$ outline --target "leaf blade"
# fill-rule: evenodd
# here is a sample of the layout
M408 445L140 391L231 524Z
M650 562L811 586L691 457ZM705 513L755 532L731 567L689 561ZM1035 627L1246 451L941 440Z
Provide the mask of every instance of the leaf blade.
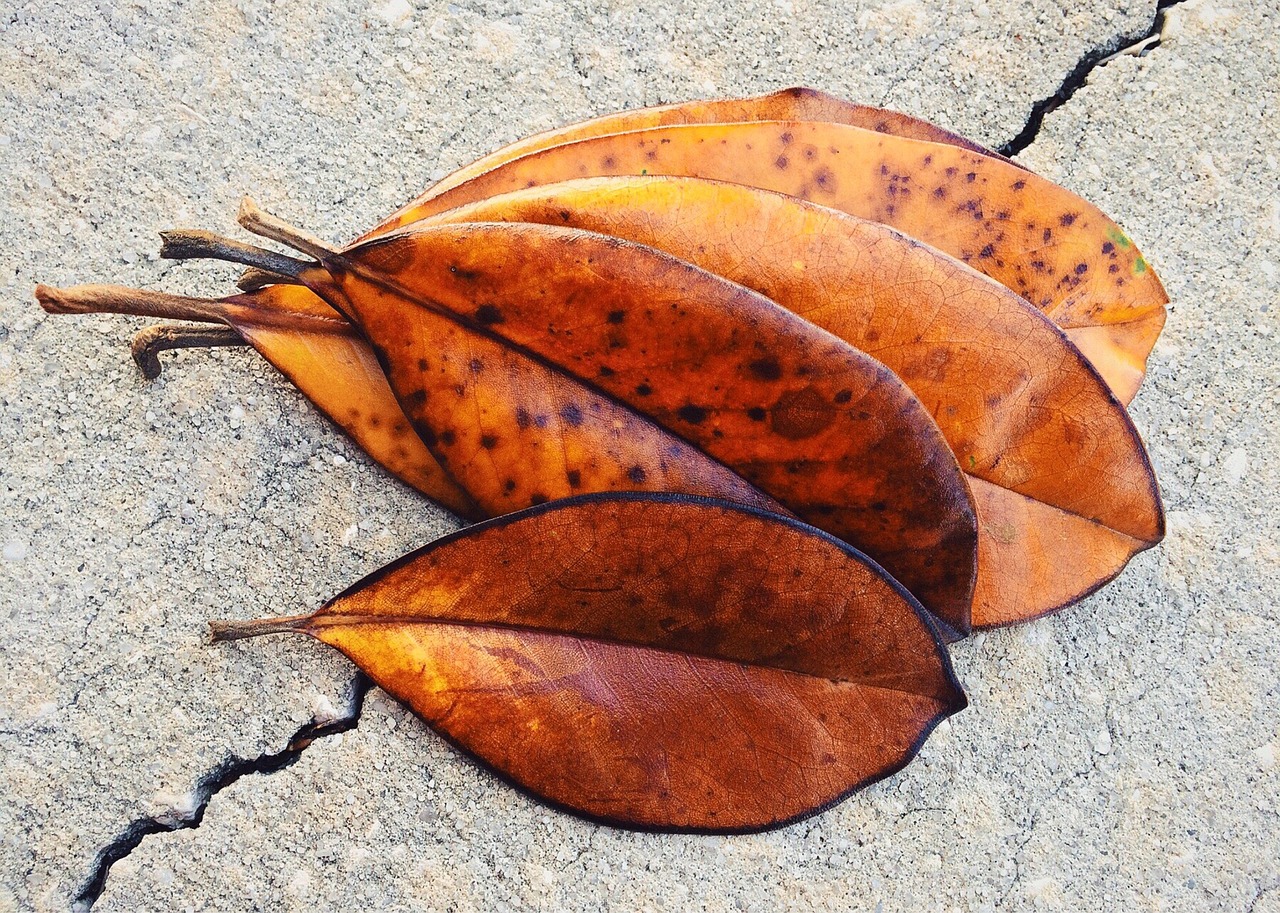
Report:
M900 376L932 414L970 479L996 485L977 501L980 540L1001 531L1000 540L981 543L973 618L981 627L1040 617L1113 577L1128 558L1163 538L1163 514L1151 464L1125 410L1057 327L1007 288L950 258L878 224L786 196L739 185L692 178L605 177L528 188L462 206L425 220L434 225L481 221L533 222L583 228L657 248L759 292L875 357ZM1022 508L1021 500L1029 497L1058 510ZM1069 539L1072 550L1053 546Z
M920 119L895 111L853 103L814 89L793 87L764 95L737 99L696 101L624 111L565 126L524 138L458 169L429 188L405 209L431 198L514 159L555 146L590 138L662 126L763 121L819 121L844 124L895 135L954 145L985 155L1007 161L1004 157L963 137ZM386 222L360 238L365 239L386 230Z
M1142 321L1163 310L1169 299L1154 272L1124 232L1091 203L1010 163L954 146L877 133L840 123L774 122L670 126L591 138L555 146L515 159L400 212L379 230L390 230L464 204L533 185L604 175L657 175L699 177L750 185L810 200L896 228L973 266L1021 295L1063 327L1111 325ZM1116 358L1144 365L1150 350L1142 333L1098 342L1108 347L1123 346ZM1117 394L1128 394L1133 379L1125 371L1114 378ZM1111 372L1111 359L1099 359L1099 370Z
M934 422L911 392L881 364L760 296L658 251L606 237L548 226L481 224L421 226L363 244L325 261L364 333L388 354L385 364L402 405L414 395L411 347L420 334L411 327L439 309L454 320L477 324L509 346L532 354L652 420L731 469L799 515L839 535L875 557L956 632L968 629L977 536L965 481Z
M921 606L863 555L809 526L725 502L668 495L586 496L482 523L412 553L357 584L296 628L340 649L449 739L539 797L593 818L628 827L723 832L769 828L819 810L859 787L901 769L937 722L962 708L965 701L940 641ZM762 560L805 571L768 576L768 590L749 599ZM668 545L681 530L689 546L676 561Z

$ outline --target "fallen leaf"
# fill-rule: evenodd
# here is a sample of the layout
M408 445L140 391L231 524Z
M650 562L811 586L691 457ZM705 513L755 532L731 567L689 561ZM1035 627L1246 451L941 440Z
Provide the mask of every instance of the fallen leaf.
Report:
M530 497L513 468L529 458L530 444L511 430L558 419L571 426L583 416L549 401L522 421L497 411L523 399L518 383L495 403L474 393L472 380L505 373L505 360L519 356L550 365L647 417L733 470L797 515L860 548L882 564L955 634L967 633L976 561L976 528L963 475L935 423L907 387L881 364L765 298L656 250L595 234L541 225L471 224L414 227L338 252L303 243L303 250L322 259L323 270L308 269L297 276L356 322L376 350L397 398L435 456L481 505L483 478L463 482L456 466L479 460L495 481L506 479L513 497ZM494 342L461 344L453 339L462 332ZM448 414L424 414L443 399ZM287 231L270 236L294 244ZM540 487L537 495L562 496Z
M940 639L919 604L866 557L809 526L739 506L677 496L635 495L581 497L473 526L410 554L370 576L310 616L213 624L217 641L280 632L305 633L340 650L444 737L510 781L558 807L616 826L722 833L765 830L822 810L859 787L899 771L914 755L934 726L966 705Z
M460 168L433 185L407 208L429 199L514 159L555 146L590 138L664 126L696 124L778 121L808 121L846 124L884 133L951 145L1006 161L1010 160L963 137L927 122L896 111L853 103L821 91L803 87L793 87L765 95L736 99L701 100L617 112L544 132L522 139Z
M476 222L529 222L581 228L657 248L761 293L878 359L905 381L935 419L971 482L979 524L979 566L972 615L976 628L1025 621L1068 605L1116 575L1132 555L1162 540L1163 513L1152 467L1128 414L1095 371L1052 322L1007 288L958 262L887 227L791 197L742 185L688 178L616 177L585 179L524 189L447 211L418 225Z
M218 300L185 298L118 287L92 285L66 289L36 288L41 305L51 313L112 312L225 323L254 344L327 413L393 472L464 518L493 516L576 491L649 490L716 496L784 513L786 509L714 460L638 415L606 399L568 377L443 318L419 324L437 332L430 355L439 367L432 377L445 393L430 402L414 400L417 417L451 429L459 424L457 386L463 385L476 414L467 459L458 458L457 442L445 430L436 442L442 456L455 458L448 471L409 427L371 348L347 321L317 300L321 313L304 298L281 294L275 308L308 307L305 313L262 306L289 287L277 286L263 293ZM503 448L485 447L486 435L502 428L508 439ZM471 364L483 358L491 371L474 372ZM437 358L440 349L451 347L453 358ZM508 472L497 473L504 453Z
M513 160L400 211L369 234L378 235L461 205L523 188L585 177L615 175L657 175L699 177L749 185L792 195L891 226L965 262L1020 294L1056 322L1082 348L1122 402L1130 402L1142 380L1146 358L1162 327L1168 298L1154 272L1125 233L1096 207L1063 188L1003 160L955 146L875 132L843 124L808 122L766 122L670 126L596 137L547 148Z

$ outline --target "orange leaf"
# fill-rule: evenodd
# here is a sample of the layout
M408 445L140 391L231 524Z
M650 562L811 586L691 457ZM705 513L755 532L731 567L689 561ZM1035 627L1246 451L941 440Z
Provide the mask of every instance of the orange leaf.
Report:
M442 213L418 225L497 221L546 223L586 229L657 248L759 292L877 358L906 382L936 421L974 487L979 526L979 569L972 624L982 627L1031 619L1075 601L1118 573L1132 555L1159 542L1164 532L1163 514L1152 468L1130 419L1089 364L1051 322L1004 286L889 228L790 197L736 184L670 177L616 177L578 180L515 191Z
M846 124L884 133L957 146L984 155L1009 160L963 137L927 122L896 111L852 103L815 89L794 87L765 95L745 98L687 102L618 112L537 134L515 142L457 170L432 186L406 209L519 157L566 143L601 136L672 125L769 121L810 121ZM376 234L377 229L359 240Z
M312 295L290 295L295 287L277 285L253 294L217 300L187 298L96 284L60 290L39 286L35 294L49 313L110 312L225 323L253 343L329 415L387 467L463 518L489 517L582 491L668 491L720 497L786 514L786 509L717 462L642 417L561 374L446 319L425 317L422 326L435 333L430 354L438 369L428 377L442 395L412 399L410 415L424 427L444 428L427 449L419 434L408 431L408 421L371 349L350 323ZM472 412L464 423L457 413L459 385L467 391ZM483 374L472 368L481 359L493 370ZM441 348L453 352L453 358L436 358Z
M525 155L404 209L370 234L382 233L455 207L519 189L583 177L614 175L658 175L700 177L754 186L795 196L889 225L962 260L1017 292L1052 318L1071 337L1080 336L1096 367L1122 401L1131 401L1141 381L1147 356L1162 323L1167 296L1150 266L1122 230L1093 205L1066 190L1001 159L954 146L889 135L842 124L810 122L764 122L661 127L570 142Z
M364 579L311 616L213 624L217 640L280 632L305 633L339 649L446 738L509 780L556 806L611 824L650 829L711 832L758 831L820 811L862 786L896 772L910 760L936 724L966 705L939 638L918 603L862 554L804 524L726 503L674 496L635 495L578 498L480 524L429 545Z
M903 383L875 360L759 295L652 249L585 232L535 225L470 224L416 227L321 257L332 280L311 269L300 278L353 317L376 350L399 401L438 459L447 434L468 458L493 466L495 479L521 480L513 467L528 459L529 443L512 439L509 417L486 425L486 412L502 406L474 394L471 381L503 373L511 352L545 363L654 421L730 468L798 515L869 553L956 633L968 631L977 532L963 475L933 420ZM468 351L453 340L463 328L496 341ZM571 424L583 417L548 403L537 415ZM444 400L447 417L428 421L420 411ZM524 390L509 382L505 403L522 403ZM477 438L487 433L495 439L491 448ZM459 456L446 459L452 473ZM463 484L481 502L477 487Z

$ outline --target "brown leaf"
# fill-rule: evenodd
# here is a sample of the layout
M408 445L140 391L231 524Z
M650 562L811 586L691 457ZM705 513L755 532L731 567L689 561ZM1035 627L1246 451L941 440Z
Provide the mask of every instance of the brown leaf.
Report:
M428 449L418 434L412 432L370 347L351 325L312 295L288 295L290 286L275 286L257 293L220 300L194 299L108 286L83 286L62 290L40 286L35 294L49 313L109 312L220 322L237 329L387 468L464 518L487 517L584 491L668 491L725 498L781 513L788 510L696 448L568 377L441 316L424 315L417 326L430 334L429 354L437 369L427 375L434 397L411 397L409 414L425 428L439 428ZM306 314L285 308L308 307Z
M793 87L765 95L738 99L702 100L618 112L544 132L522 139L460 168L432 186L404 209L410 208L509 161L550 147L595 137L671 125L778 121L810 121L846 124L888 134L952 145L1005 161L1011 161L963 137L927 122L896 111L852 103L820 91L802 87ZM359 240L364 240L379 232L375 230Z
M519 189L583 177L614 175L662 175L699 177L745 184L792 195L889 225L964 261L1022 295L1076 339L1122 402L1131 400L1141 382L1146 358L1163 324L1167 296L1151 268L1122 230L1096 207L1064 189L1000 159L958 147L879 133L841 124L807 121L668 126L571 142L525 155L400 211L371 234L382 233L458 206Z
M313 294L295 286L275 285L255 293L216 300L189 298L111 286L94 285L62 290L39 286L35 293L43 308L50 313L82 313L109 312L225 325L259 351L328 417L394 475L466 520L487 516L458 484L452 481L412 429L396 401L371 349L351 323ZM169 348L163 342L155 347L155 334L148 334L135 349L142 360L155 359L155 348ZM198 337L191 345L208 344Z
M464 460L480 461L493 478L514 480L521 497L519 466L530 458L531 442L512 438L512 426L537 426L539 417L572 425L586 414L549 399L528 412L533 422L506 413L526 406L524 389L510 380L496 401L475 393L472 380L504 375L511 358L524 357L556 368L651 419L730 468L801 517L867 551L956 633L968 631L977 533L964 476L932 419L902 382L875 360L754 293L657 251L603 236L548 226L473 224L414 228L322 257L329 275L306 272L302 279L354 318L379 355L397 398L434 453L480 504L482 478L464 482L455 466ZM443 399L446 411L431 419L420 411ZM464 332L493 341L459 343ZM446 433L460 453L444 451Z
M501 221L563 225L602 233L657 248L757 291L874 356L903 379L935 419L972 483L979 520L979 570L973 608L973 625L983 627L1032 619L1076 600L1118 573L1132 555L1157 543L1164 534L1163 514L1152 468L1128 415L1086 360L1051 322L1004 286L884 226L786 196L742 185L672 177L611 177L580 180L525 189L451 210L427 220L431 224Z
M287 631L305 633L339 649L446 738L511 781L554 805L610 824L651 829L714 832L755 831L775 827L825 808L853 790L904 767L936 724L966 705L938 636L915 600L860 553L804 524L725 503L673 496L582 497L480 524L421 549L368 577L310 616L214 624L216 640Z

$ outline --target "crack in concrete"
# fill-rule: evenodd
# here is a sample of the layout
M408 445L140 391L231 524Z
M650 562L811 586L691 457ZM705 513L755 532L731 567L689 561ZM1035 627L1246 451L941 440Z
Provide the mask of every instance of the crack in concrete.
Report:
M103 893L112 867L130 854L149 836L200 827L209 804L215 796L247 775L271 775L293 765L314 741L353 730L358 726L372 681L362 673L356 673L346 714L337 719L321 722L313 720L300 728L282 750L249 758L230 757L201 778L191 790L197 801L192 812L164 814L135 819L113 840L96 853L93 865L80 891L73 900L72 909L76 913L88 913Z
M1136 35L1120 36L1086 53L1077 63L1054 93L1034 104L1025 127L1012 139L997 150L1002 155L1012 157L1024 151L1036 140L1046 116L1070 100L1094 72L1119 56L1128 53L1145 56L1161 44L1168 9L1186 0L1158 0L1155 15L1151 24L1145 32Z
M1003 906L1012 891L1023 880L1021 853L1034 837L1044 811L1068 786L1092 775L1098 770L1102 757L1094 749L1090 748L1090 761L1084 769L1075 771L1057 784L1046 798L1040 802L1032 812L1025 830L1025 836L1018 843L1011 856L1014 866L1014 875L996 902L997 907ZM1104 722L1114 745L1116 738L1116 731L1108 714Z
M1246 909L1245 913L1254 913L1256 906L1261 899L1268 894L1280 889L1280 875L1265 882L1259 881L1255 883L1255 892Z

